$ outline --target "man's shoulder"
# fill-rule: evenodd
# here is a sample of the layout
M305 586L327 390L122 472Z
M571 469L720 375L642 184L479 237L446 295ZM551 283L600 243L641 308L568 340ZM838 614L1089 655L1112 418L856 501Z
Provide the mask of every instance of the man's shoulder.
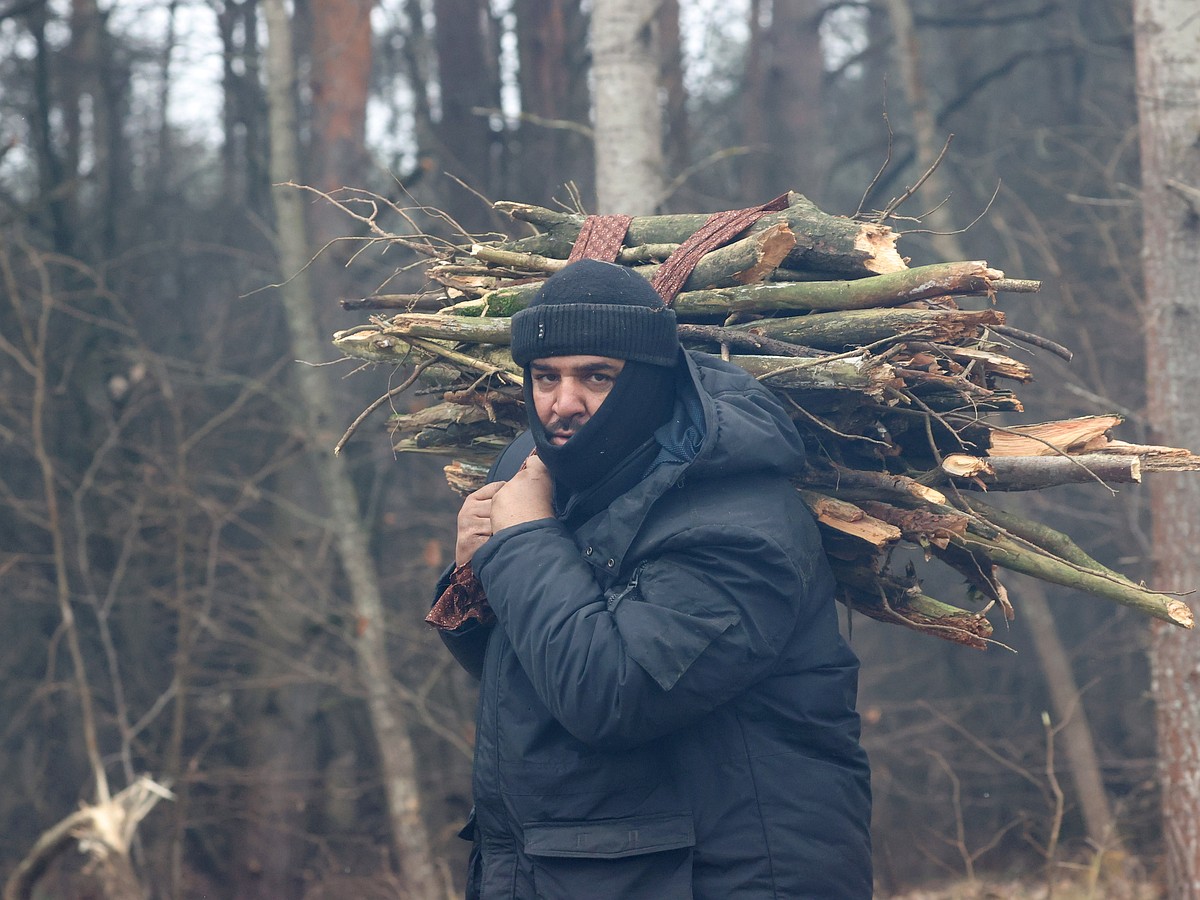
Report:
M717 528L738 526L773 534L807 516L807 511L790 481L784 474L768 471L746 471L723 476L718 474L709 477L688 479L667 494L652 515L657 512L668 519L711 525Z

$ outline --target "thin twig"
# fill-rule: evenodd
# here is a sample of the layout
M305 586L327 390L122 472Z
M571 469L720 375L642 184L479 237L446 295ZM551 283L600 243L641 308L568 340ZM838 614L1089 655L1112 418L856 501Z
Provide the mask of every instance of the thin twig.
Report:
M895 199L876 216L876 221L880 224L885 224L887 219L891 217L899 206L913 196L928 179L938 167L946 155L955 134L950 134L947 139L941 151L933 162L911 187L907 188L905 192Z
M1034 333L1027 332L1008 325L993 325L988 327L1000 335L1046 350L1069 362L1073 359L1073 352L1064 346Z
M420 362L408 378L400 385L389 390L370 404L350 425L332 450L335 456L339 454L349 440L367 418L377 409L392 398L406 391L420 376L424 371L437 362L437 357L431 357Z
M887 130L887 147L884 161L864 191L857 209L852 218L858 220L862 218L864 208L868 197L878 183L891 162L894 142L894 135L885 106L883 117Z
M848 440L864 442L890 449L891 444L864 436L844 433L839 431L819 417L805 409L789 395L781 394L799 413L822 429L838 437Z

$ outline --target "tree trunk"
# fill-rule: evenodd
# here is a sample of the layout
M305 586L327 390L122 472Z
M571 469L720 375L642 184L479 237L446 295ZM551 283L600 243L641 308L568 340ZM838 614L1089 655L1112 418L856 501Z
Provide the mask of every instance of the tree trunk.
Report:
M658 92L659 68L655 53L655 15L657 4L651 0L594 0L591 29L597 198L597 212L651 215L663 199L664 189L661 111Z
M1119 840L1095 749L1092 730L1073 671L1070 659L1063 646L1042 584L1032 579L1025 579L1020 583L1021 613L1026 619L1050 697L1056 720L1061 729L1061 738L1088 838L1095 848L1103 850L1115 848Z
M1200 371L1195 364L1196 347L1200 345L1200 147L1197 143L1196 115L1200 91L1200 17L1192 0L1135 0L1137 87L1141 146L1146 338L1149 412L1155 439L1166 438L1186 446L1200 446ZM1193 635L1156 625L1151 644L1152 687L1156 700L1164 830L1170 896L1176 900L1200 898L1200 691L1200 646ZM1195 551L1200 535L1200 482L1190 479L1151 485L1155 582L1167 590L1186 591L1200 586L1200 558Z
M434 868L430 844L421 813L415 757L407 722L397 706L397 693L387 660L382 599L376 572L368 553L369 544L346 462L314 444L312 448L317 475L327 501L338 553L350 591L353 608L360 626L355 651L380 758L395 849L406 885L413 896L433 898L444 893ZM302 360L316 360L322 353L305 267L309 256L304 227L303 203L299 191L278 188L274 195L281 269L286 283L280 288L294 354ZM268 51L272 181L285 183L298 175L298 158L293 88L294 84L290 23L282 0L267 0L264 4L270 39ZM298 427L316 443L331 435L324 421L334 407L326 377L317 369L299 365L295 370L301 398L292 406L302 413Z
M690 147L687 102L687 91L684 80L684 64L681 39L680 12L679 0L661 0L659 12L659 44L661 83L664 96L664 155L667 175L676 176L684 170L689 163Z
M921 70L921 53L910 0L887 0L886 4L895 40L896 56L909 106L916 151L916 161L919 168L932 165L940 153L946 139L938 134L934 113ZM940 171L934 171L925 183L932 201L925 204L933 207L924 217L925 225L933 230L929 240L937 254L946 259L962 259L965 255L945 202L951 192L949 181Z
M311 94L312 118L313 180L323 191L332 191L344 186L343 178L346 172L358 173L365 169L365 126L372 60L370 13L375 0L313 0L311 4L312 26Z
M750 46L747 54L746 77L747 92L742 107L745 125L745 142L756 151L746 164L745 181L749 197L766 199L793 188L813 197L823 181L824 130L822 109L823 59L818 23L821 4L815 0L759 0L750 4Z
M495 188L494 167L492 157L493 135L488 116L478 110L499 107L498 71L490 51L490 11L485 0L436 0L436 28L435 37L441 105L441 119L437 126L442 168L486 197L492 195ZM468 198L468 203L456 204L455 219L469 231L479 233L488 227L492 212L483 204Z
M593 149L591 140L578 126L586 126L589 118L586 19L578 3L567 0L516 0L520 90L523 118L517 130L517 157L513 181L521 197L536 203L548 203L568 181L574 182L583 196L591 196L593 185Z

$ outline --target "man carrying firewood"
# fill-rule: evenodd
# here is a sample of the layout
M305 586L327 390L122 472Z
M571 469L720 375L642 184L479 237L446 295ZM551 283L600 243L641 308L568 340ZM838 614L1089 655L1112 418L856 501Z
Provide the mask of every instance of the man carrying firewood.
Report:
M788 415L772 395L738 367L680 349L674 314L644 279L622 266L582 259L546 280L530 306L512 318L512 357L525 371L524 392L530 428L499 457L488 485L468 496L459 515L455 567L443 578L430 618L458 660L482 681L475 753L470 897L647 900L786 898L853 900L872 896L869 773L854 706L859 662L838 633L830 573L815 525L787 479L804 461L803 445Z

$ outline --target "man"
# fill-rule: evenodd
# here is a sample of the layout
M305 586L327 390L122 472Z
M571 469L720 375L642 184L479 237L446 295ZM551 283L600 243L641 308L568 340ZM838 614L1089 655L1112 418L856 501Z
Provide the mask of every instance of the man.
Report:
M512 324L512 358L525 367L525 396L530 426L498 459L491 482L467 498L459 515L455 570L444 578L431 618L460 662L482 679L474 764L474 843L468 897L633 900L788 898L835 900L871 897L869 774L854 707L858 662L838 633L831 578L814 522L786 478L803 464L803 445L789 417L771 394L735 365L680 350L674 315L643 278L618 265L583 259L551 277Z

